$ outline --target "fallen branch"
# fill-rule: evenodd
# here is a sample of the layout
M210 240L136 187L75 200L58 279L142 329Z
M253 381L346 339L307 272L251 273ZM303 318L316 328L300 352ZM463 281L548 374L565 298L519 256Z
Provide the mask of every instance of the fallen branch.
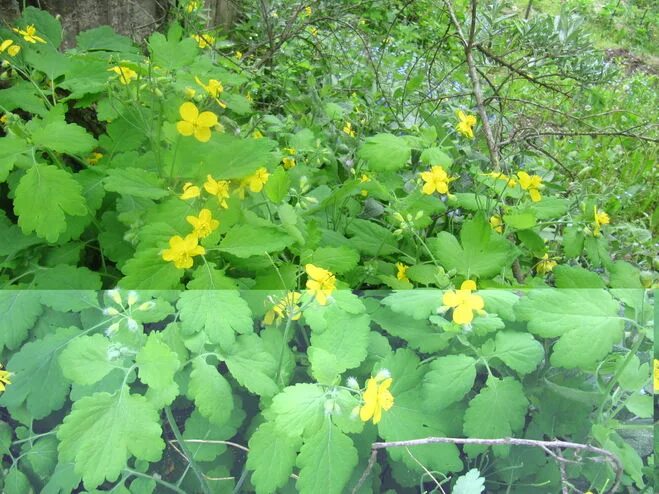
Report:
M618 457L605 449L586 444L557 440L549 441L513 438L488 439L472 438L429 437L420 439L402 441L380 442L373 443L371 447L371 456L364 472L351 492L356 494L370 474L376 462L378 451L382 449L401 447L408 447L432 444L440 444L483 445L490 446L505 445L539 447L549 454L561 464L571 461L562 457L560 451L564 449L572 449L578 451L586 451L605 458L611 465L615 473L615 481L606 494L614 494L619 487L622 479L623 465ZM601 459L589 458L593 461L602 461ZM552 449L557 450L555 454Z

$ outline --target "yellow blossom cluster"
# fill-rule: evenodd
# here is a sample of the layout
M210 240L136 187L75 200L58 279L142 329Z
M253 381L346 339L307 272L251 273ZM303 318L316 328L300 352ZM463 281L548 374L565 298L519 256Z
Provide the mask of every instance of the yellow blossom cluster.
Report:
M306 264L305 269L308 279L306 283L306 287L308 291L316 300L321 305L327 305L329 298L334 290L336 289L336 278L334 274L329 271L311 264Z
M177 269L183 269L191 268L194 262L193 257L206 254L205 248L199 244L199 240L206 237L219 227L219 221L213 218L210 210L205 208L200 211L198 216L191 215L186 217L186 221L192 225L193 231L184 237L178 236L171 237L169 241L169 249L162 251L162 256L165 261L173 262Z
M284 297L277 301L273 307L267 312L264 318L264 323L270 325L281 320L289 318L293 321L299 320L302 315L302 311L300 307L300 301L302 294L296 291L292 291L287 293Z
M388 371L382 369L375 377L369 378L366 382L366 387L362 395L363 404L359 410L359 416L362 421L366 422L372 419L372 424L378 424L382 417L382 412L390 410L394 404L394 398L390 390L393 380Z
M442 301L443 305L442 310L453 309L452 318L454 323L462 325L471 323L475 312L480 314L483 313L484 301L482 297L472 293L476 288L476 283L472 280L465 280L462 284L459 290L452 290L444 292Z
M124 65L116 65L107 70L116 74L119 81L122 85L127 85L138 78L137 72L130 68Z
M458 123L456 127L457 132L468 138L473 139L474 137L473 128L476 124L477 120L475 116L466 114L460 109L457 113L458 119Z
M422 192L427 195L431 195L436 192L443 194L448 194L449 190L448 186L451 181L455 180L455 178L449 177L447 173L442 166L437 165L432 167L429 171L422 172L420 175L424 183L422 188Z

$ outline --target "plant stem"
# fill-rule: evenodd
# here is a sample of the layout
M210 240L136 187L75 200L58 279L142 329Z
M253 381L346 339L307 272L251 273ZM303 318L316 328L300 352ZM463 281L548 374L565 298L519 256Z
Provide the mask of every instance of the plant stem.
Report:
M139 477L155 481L158 484L180 494L186 494L186 492L175 485L161 479L156 476L145 474L141 472L126 468L124 471L129 474L133 476Z
M202 490L206 494L213 494L209 487L204 476L199 467L194 460L184 440L172 414L171 407L167 406L165 409L166 418L174 435L191 467L198 479ZM178 492L183 492L177 488Z

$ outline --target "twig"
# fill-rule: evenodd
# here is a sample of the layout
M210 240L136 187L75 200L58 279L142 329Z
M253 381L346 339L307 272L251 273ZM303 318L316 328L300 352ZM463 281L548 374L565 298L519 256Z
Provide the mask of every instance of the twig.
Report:
M367 467L352 491L355 494L371 473L376 461L378 450L399 447L406 447L433 444L441 444L484 445L488 446L507 445L539 447L546 451L551 448L556 449L573 449L579 451L587 451L605 458L611 465L615 473L615 481L606 494L614 494L619 487L622 479L623 466L619 458L614 454L604 449L587 444L577 443L558 440L549 441L515 438L485 439L473 438L428 437L426 438L404 441L374 442L371 447L372 451ZM603 461L596 458L590 458L591 461ZM562 464L567 461L563 458L558 464Z

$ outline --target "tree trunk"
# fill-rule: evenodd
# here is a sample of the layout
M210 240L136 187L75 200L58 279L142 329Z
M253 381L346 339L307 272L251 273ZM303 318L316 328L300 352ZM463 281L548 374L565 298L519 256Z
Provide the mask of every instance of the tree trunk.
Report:
M139 42L152 32L159 28L167 15L166 2L155 0L40 0L40 6L54 15L59 15L65 30L64 47L71 47L75 45L75 38L78 33L85 30L104 25L109 25L121 34L126 35Z

